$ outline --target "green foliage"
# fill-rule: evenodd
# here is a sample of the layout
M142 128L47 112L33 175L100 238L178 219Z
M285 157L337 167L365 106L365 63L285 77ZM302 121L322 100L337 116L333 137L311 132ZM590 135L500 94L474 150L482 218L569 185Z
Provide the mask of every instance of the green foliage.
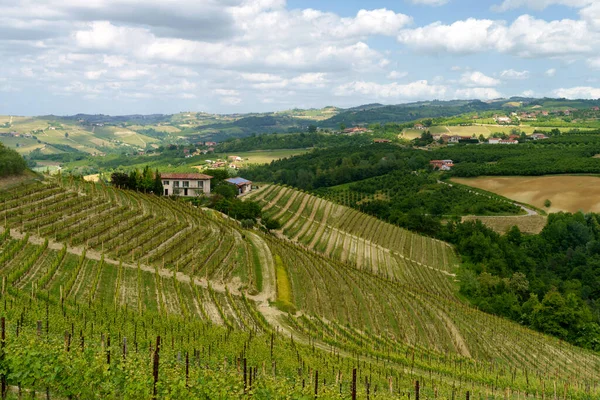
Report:
M267 218L262 221L266 229L270 231L272 230L276 230L281 229L281 223L275 219Z
M560 213L550 215L547 225L540 235L523 236L515 226L507 235L501 236L477 222L450 224L442 237L455 244L465 263L465 269L461 273L461 292L470 298L482 310L514 319L542 332L547 333L576 344L600 351L600 330L599 307L600 294L596 289L600 283L600 229L600 214L572 214Z
M261 216L262 212L260 205L258 203L251 201L242 201L237 198L233 198L229 199L218 196L214 196L211 207L230 216L240 221L247 220L255 221Z
M3 177L13 175L17 175L23 173L27 168L27 164L25 160L15 151L6 147L0 143L0 177Z
M158 169L156 169L153 173L149 166L145 166L141 173L138 169L134 169L128 174L121 172L113 172L111 175L111 183L116 187L123 189L137 190L146 193L153 193L158 195L162 195L163 189L162 181Z
M216 151L220 153L226 153L259 150L298 149L311 148L315 147L318 148L368 144L372 140L369 136L363 135L354 135L350 136L319 133L309 130L308 133L280 134L254 135L250 137L239 139L232 139L218 144Z
M552 202L548 199L547 198L544 202L544 207L549 208L552 206Z

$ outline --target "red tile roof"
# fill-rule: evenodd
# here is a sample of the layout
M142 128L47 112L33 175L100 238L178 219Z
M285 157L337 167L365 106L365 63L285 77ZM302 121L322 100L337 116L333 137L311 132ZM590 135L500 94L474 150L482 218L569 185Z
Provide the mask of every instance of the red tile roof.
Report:
M213 178L212 176L204 175L206 174L180 173L161 173L161 179L170 179L193 180L209 180Z

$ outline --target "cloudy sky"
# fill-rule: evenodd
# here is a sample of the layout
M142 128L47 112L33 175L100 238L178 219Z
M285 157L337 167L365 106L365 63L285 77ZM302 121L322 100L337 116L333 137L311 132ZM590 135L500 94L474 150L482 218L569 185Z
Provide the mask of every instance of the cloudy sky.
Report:
M223 113L265 111L333 105L347 107L373 102L392 104L418 100L468 98L487 99L517 95L599 99L600 93L600 0L189 0L0 0L0 114L28 115L90 113L124 114L137 113L175 113L181 111L202 111Z

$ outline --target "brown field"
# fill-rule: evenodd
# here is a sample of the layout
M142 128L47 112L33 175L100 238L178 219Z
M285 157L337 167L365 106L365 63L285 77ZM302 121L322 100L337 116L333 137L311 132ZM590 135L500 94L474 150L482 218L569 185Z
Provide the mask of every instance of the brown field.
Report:
M588 212L600 212L600 177L592 176L580 176L559 175L555 176L527 177L490 177L468 178L457 178L452 180L458 183L478 188L495 193L522 203L530 204L551 213L560 211L571 212L583 211ZM553 203L549 208L544 207L544 203L547 198Z
M485 225L501 234L506 233L511 227L516 226L524 233L535 234L539 234L545 226L547 221L547 217L538 215L532 216L493 216L489 217L481 216L467 216L463 218L463 221L479 220Z

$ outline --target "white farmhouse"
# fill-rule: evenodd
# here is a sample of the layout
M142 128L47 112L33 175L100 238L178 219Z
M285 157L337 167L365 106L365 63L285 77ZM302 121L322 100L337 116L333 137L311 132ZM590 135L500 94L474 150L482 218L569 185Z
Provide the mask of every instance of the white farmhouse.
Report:
M174 196L193 197L210 194L211 189L210 184L211 176L200 174L165 173L164 172L161 176L165 196L176 195Z

